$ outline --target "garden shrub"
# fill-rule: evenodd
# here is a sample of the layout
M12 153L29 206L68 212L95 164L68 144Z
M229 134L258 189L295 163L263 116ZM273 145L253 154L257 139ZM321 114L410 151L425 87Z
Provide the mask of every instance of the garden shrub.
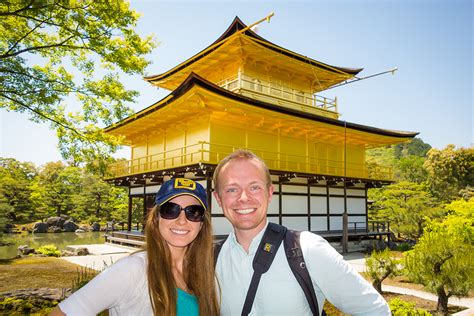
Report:
M402 243L398 245L397 246L397 251L404 252L411 250L414 247L411 244L407 243Z
M32 298L27 299L23 299L12 297L5 297L0 303L0 314L4 315L28 315L32 314L37 315L48 315L51 311L58 303L57 301L51 301L42 299Z
M408 302L403 300L399 298L394 298L389 301L389 303L390 309L392 313L393 316L408 316L406 315L415 316L428 316L432 315L432 314L425 310L420 308L416 308L414 303Z
M56 246L52 244L48 244L40 247L36 250L36 252L44 255L49 256L59 257L61 254L61 253L57 248Z

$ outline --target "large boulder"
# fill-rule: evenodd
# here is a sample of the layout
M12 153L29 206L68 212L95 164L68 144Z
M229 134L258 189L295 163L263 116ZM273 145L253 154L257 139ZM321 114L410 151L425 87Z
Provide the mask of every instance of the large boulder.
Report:
M62 217L51 217L47 219L46 222L49 226L56 226L61 228L63 225L65 221L66 220Z
M30 254L34 254L35 252L35 250L27 245L22 245L17 248L17 254L19 257L23 257L28 255Z
M61 227L55 226L51 226L48 228L48 232L51 233L59 233L63 231Z
M65 232L74 232L80 227L77 224L70 220L68 220L64 222L63 228Z
M100 231L100 224L96 222L94 222L91 226L91 230L94 231Z
M43 222L36 222L33 229L33 233L47 233L48 231L48 227L49 227L47 223Z
M89 255L89 253L88 249L84 247L79 247L81 248L76 248L74 252L74 255L79 256L84 256Z

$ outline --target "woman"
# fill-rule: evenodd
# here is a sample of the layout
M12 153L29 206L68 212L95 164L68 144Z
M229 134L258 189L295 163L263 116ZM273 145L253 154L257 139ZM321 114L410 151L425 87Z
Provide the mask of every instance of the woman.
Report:
M138 252L118 261L64 301L52 311L51 315L94 315L108 308L110 315L219 315L217 299L212 246L212 234L210 214L207 210L207 198L205 190L199 183L189 179L175 178L164 183L156 195L155 206L148 216L145 229L146 237L146 252Z

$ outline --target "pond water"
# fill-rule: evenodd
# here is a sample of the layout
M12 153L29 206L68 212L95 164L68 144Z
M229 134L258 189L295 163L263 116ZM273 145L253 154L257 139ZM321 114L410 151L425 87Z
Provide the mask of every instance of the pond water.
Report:
M6 246L0 246L0 259L7 259L15 257L17 254L17 248L21 245L27 245L32 248L37 248L44 245L53 244L60 250L64 250L69 245L96 244L103 244L105 240L103 232L88 232L84 233L64 232L63 233L23 234L7 234L3 235L2 240L13 244Z

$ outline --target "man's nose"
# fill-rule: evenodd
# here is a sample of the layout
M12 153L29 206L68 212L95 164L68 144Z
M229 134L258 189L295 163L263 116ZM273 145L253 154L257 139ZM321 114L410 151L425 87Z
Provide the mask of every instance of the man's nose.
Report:
M248 201L249 199L249 198L248 194L246 190L242 190L242 193L240 195L238 200L241 201Z

